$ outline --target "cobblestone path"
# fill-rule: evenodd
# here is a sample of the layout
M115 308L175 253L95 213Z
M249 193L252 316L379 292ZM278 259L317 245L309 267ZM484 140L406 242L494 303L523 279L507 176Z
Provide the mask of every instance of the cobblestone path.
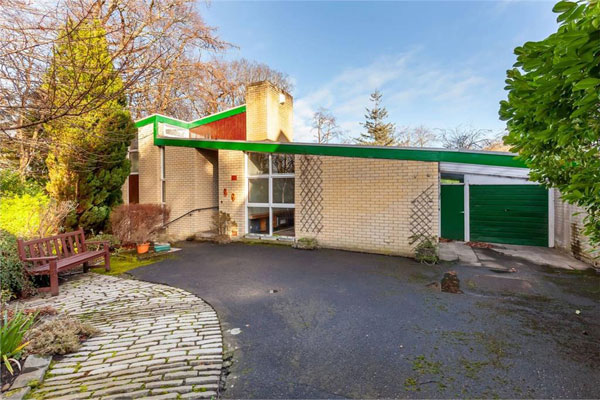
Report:
M79 351L68 355L53 363L42 385L35 389L30 396L37 399L116 399L120 398L181 399L212 398L217 396L222 365L222 336L218 319L212 307L199 298L185 291L167 286L89 273L61 285L59 297L36 298L23 303L26 308L49 305L92 324L100 330L100 334L84 342Z

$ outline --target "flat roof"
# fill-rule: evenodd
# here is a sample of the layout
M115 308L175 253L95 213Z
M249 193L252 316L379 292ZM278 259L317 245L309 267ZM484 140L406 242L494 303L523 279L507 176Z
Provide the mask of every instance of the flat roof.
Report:
M235 115L246 111L247 106L243 105L190 122L183 121L157 114L152 115L136 122L137 128L154 123L154 145L161 146L190 147L194 148L292 154L350 157L359 158L389 159L423 161L430 162L446 162L481 165L522 168L527 168L526 164L513 153L486 151L445 149L439 148L422 148L379 146L370 146L346 144L327 144L292 142L265 142L230 140L201 139L191 138L167 138L158 136L158 123L166 123L176 126L189 129Z

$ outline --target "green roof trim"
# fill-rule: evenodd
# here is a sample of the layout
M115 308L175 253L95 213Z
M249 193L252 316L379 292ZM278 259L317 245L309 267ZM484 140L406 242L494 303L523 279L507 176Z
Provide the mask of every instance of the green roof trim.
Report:
M155 128L154 144L160 146L171 146L210 149L247 151L258 152L331 156L365 158L406 160L438 162L445 162L523 168L527 168L524 162L520 160L515 156L508 154L493 154L489 152L482 152L436 149L416 149L385 147L378 147L351 145L341 145L298 143L282 143L254 142L227 140L183 139L157 137Z
M136 121L136 127L140 128L153 123L154 144L158 146L170 146L259 152L349 157L364 158L387 159L458 163L521 168L527 168L526 164L515 156L508 154L495 154L491 152L466 151L456 150L410 148L380 147L351 145L316 144L308 143L285 143L255 142L228 140L162 138L158 136L158 123L165 123L182 128L189 129L246 112L246 104L189 122L180 120L157 114Z
M142 127L152 123L167 123L167 124L183 128L188 129L207 124L213 122L239 114L246 112L246 105L242 105L227 110L204 117L194 121L188 122L158 114L154 114L148 117L142 119L135 122L136 127Z

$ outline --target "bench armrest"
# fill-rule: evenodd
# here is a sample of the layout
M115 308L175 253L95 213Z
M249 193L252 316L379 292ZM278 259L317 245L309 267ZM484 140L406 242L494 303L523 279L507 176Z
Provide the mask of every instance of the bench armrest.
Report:
M50 261L57 260L58 258L58 256L46 256L42 257L30 257L22 259L22 261L34 262L41 261Z

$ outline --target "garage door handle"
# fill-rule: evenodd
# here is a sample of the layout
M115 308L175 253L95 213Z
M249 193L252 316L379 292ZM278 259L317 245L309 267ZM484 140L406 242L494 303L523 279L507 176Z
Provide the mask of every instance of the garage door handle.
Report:
M460 211L459 213L464 214L464 211Z
M507 212L511 210L510 209L507 208L503 211Z

